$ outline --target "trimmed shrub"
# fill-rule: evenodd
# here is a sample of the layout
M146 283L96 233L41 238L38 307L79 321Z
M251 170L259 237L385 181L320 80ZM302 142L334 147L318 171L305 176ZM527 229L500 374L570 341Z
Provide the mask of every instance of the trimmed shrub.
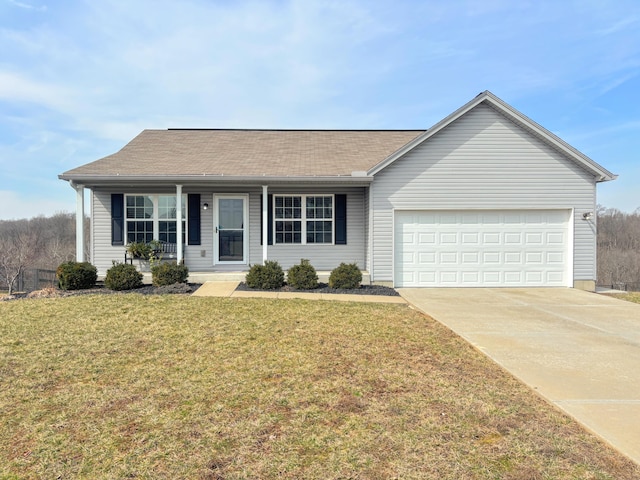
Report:
M291 266L287 272L287 281L288 285L296 289L307 290L313 289L318 287L318 277L315 268L310 263L309 259L301 259L300 264Z
M355 289L359 288L362 278L362 274L356 263L347 264L342 263L332 271L329 278L329 287L337 289Z
M96 267L87 262L77 262L71 261L60 264L56 271L56 275L60 288L64 290L75 290L92 288L96 285L97 277L97 271Z
M128 290L138 288L143 285L142 281L143 277L142 273L138 272L135 266L129 264L115 263L107 272L105 279L105 286L110 289L118 291L123 290Z
M155 286L164 286L179 283L186 283L188 278L189 272L188 268L184 265L173 262L164 262L153 266L151 269L152 275L152 284Z
M267 261L262 265L252 265L245 278L246 285L252 288L267 290L273 290L281 288L284 284L284 273L281 267L277 261Z

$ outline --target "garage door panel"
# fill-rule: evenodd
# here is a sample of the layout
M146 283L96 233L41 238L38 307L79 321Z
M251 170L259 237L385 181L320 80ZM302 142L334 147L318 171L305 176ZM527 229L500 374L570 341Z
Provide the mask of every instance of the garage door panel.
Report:
M523 241L523 236L521 232L505 232L504 237L504 243L507 245L522 245Z
M544 276L543 272L540 270L531 270L533 271L529 271L525 272L525 281L528 283L533 284L537 284L541 285L543 284Z
M493 271L490 270L486 271L480 272L482 277L482 283L485 284L499 285L501 281L501 272L499 271Z
M461 241L463 245L478 245L480 242L480 237L479 233L475 232L462 232L461 235Z
M420 245L432 245L436 243L436 235L433 231L428 233L418 233L418 241Z
M488 264L500 264L502 263L501 254L500 252L483 252L482 255L482 259L483 263Z
M500 245L501 243L501 233L499 232L486 232L481 235L482 240L483 245Z
M475 286L480 280L480 275L478 271L464 271L461 273L462 277L462 283L465 285L471 286Z
M446 252L440 252L439 257L439 263L444 265L449 264L453 264L454 265L458 263L458 252L450 252L444 251Z
M458 243L458 236L457 232L442 232L440 233L439 234L439 238L440 244L445 245L449 244L450 245L457 245Z
M508 265L519 265L523 263L523 252L505 252L504 255L504 263Z
M563 245L565 242L565 236L560 232L556 232L558 233L547 233L546 236L547 245Z
M460 283L458 279L459 271L449 271L445 270L440 272L439 280L442 285L457 285Z
M571 215L569 210L551 211L515 211L460 211L396 212L395 226L399 241L395 242L395 282L397 286L569 286L571 266L569 224Z
M519 285L522 283L523 279L523 272L519 271L508 271L504 272L504 280L506 284L511 285Z
M480 263L480 254L481 253L473 251L475 252L462 252L461 254L462 264L465 265L479 265Z
M419 273L419 284L435 285L437 280L435 271L424 271Z
M565 256L564 256L563 252L547 252L546 259L546 263L551 264L564 264L565 260Z
M544 256L543 252L539 251L533 251L531 252L526 252L525 255L525 260L526 264L532 265L536 265L544 263L543 262L543 256Z

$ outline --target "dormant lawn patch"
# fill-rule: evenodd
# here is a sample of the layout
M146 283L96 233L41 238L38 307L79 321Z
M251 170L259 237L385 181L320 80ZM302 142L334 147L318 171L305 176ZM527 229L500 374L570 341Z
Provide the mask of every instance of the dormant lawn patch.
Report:
M636 303L640 303L640 292L625 292L627 293L615 294L611 294L613 297L632 302Z
M640 477L640 469L551 407L441 325L406 306L294 300L196 298L129 294L29 300L0 303L0 478L163 478L240 479L244 478L477 479L630 479Z

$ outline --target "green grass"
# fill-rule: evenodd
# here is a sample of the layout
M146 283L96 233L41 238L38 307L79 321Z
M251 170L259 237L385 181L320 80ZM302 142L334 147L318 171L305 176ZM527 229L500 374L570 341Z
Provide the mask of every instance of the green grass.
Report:
M0 479L39 478L251 479L255 478L314 479L625 479L640 478L640 469L564 416L436 322L405 306L295 300L223 299L129 294L0 302Z

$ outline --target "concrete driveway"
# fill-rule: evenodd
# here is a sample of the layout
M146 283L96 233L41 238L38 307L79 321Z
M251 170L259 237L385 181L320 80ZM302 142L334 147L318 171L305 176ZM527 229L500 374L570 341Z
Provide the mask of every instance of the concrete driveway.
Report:
M574 289L397 289L405 299L464 338L544 397L635 461L640 464L640 305Z

